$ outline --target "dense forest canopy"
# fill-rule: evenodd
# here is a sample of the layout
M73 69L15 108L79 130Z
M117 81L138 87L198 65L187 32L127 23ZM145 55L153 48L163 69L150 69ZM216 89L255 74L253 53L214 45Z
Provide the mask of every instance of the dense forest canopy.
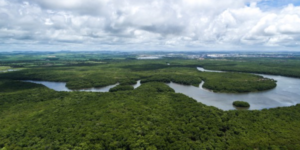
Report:
M19 71L13 72L0 73L0 149L150 149L234 149L238 150L245 149L300 149L300 104L288 107L258 110L236 110L224 111L211 106L207 106L179 93L175 93L173 89L167 86L165 82L174 82L189 85L198 86L200 82L204 81L207 88L211 89L217 92L240 92L259 91L274 88L277 82L259 76L241 72L254 72L285 75L299 77L299 59L293 59L239 59L233 58L226 60L194 60L182 59L134 60L131 55L127 57L119 54L114 58L108 55L104 57L96 57L92 55L79 56L75 55L59 54L55 60L40 60L41 55L35 55L31 58L14 60L12 57L4 55L0 66L6 66L5 69L18 67ZM120 84L107 93L89 92L58 92L37 84L18 81L27 79L34 80L61 81L67 82L68 88L77 89L91 87L101 87L119 82ZM195 68L199 66L209 69L237 71L223 73L201 72ZM135 84L137 80L141 80L142 85L135 89L130 85ZM22 58L18 54L15 58Z
M201 72L196 69L196 67L205 65L205 61L177 59L178 60L108 60L100 64L88 63L82 63L75 65L39 66L23 69L17 72L11 72L4 74L0 74L0 78L4 79L23 80L39 80L67 82L67 87L71 89L78 89L96 87L102 87L114 84L118 82L124 85L134 84L137 80L141 80L142 83L151 82L173 82L181 84L198 86L203 81L205 81L204 88L212 90L216 92L220 92L239 93L261 91L271 89L276 87L276 82L272 80L264 78L260 76L242 73L226 72L222 73L206 72ZM208 62L212 62L210 59ZM219 63L221 62L217 61L215 62ZM169 63L173 65L168 65Z

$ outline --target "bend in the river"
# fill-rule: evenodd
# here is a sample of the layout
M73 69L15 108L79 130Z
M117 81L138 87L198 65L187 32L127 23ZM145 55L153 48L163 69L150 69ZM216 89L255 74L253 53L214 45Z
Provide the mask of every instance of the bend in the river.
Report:
M279 107L290 106L300 103L300 79L288 77L271 75L257 74L264 77L276 80L277 84L276 88L267 91L238 94L222 93L215 93L209 90L201 88L204 82L200 83L199 87L190 86L178 84L173 82L166 84L172 88L178 93L182 93L202 103L210 106L214 106L221 109L226 110L236 109L232 104L233 101L245 101L251 104L250 109L252 110L259 109ZM73 91L67 88L65 82L58 82L38 81L26 80L26 82L31 82L45 85L49 88L58 91ZM116 84L100 88L91 88L87 89L75 90L74 91L79 91L102 92L108 92L110 88L112 88L118 85L118 83ZM200 67L196 68L200 71L219 72L223 71L218 71L206 70ZM141 85L140 80L134 85L135 89Z
M238 94L220 93L215 93L211 91L202 88L203 83L200 84L199 87L189 86L172 83L167 84L172 88L178 93L182 93L193 98L199 102L225 110L235 109L232 104L235 100L245 101L251 104L250 109L252 110L259 109L279 107L290 106L300 103L300 79L296 78L287 77L271 75L257 74L264 77L276 80L277 84L276 88L267 91ZM196 67L199 71L216 72L223 72L219 71L206 70L200 67Z

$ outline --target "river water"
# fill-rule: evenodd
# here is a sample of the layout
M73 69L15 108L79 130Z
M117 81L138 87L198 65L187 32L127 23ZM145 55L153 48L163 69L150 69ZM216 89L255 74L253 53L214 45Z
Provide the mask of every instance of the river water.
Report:
M222 109L223 110L231 110L236 109L232 104L233 102L238 100L247 102L251 105L249 109L252 110L258 110L266 108L273 108L278 107L291 106L300 103L300 79L296 78L287 77L281 76L269 75L257 74L264 77L276 80L277 84L276 88L267 91L237 94L223 93L215 93L206 89L202 89L203 81L199 86L199 87L183 85L171 82L166 84L175 90L175 92L184 94L204 104ZM26 80L26 82L30 82L44 85L49 88L58 91L77 91L100 92L108 92L110 88L116 87L120 83L99 88L92 88L76 90L71 90L67 88L65 82L58 82L38 81ZM199 71L218 72L223 72L221 71L206 70L199 67L197 68ZM136 88L141 85L140 80L132 87Z
M4 70L0 71L0 73L10 72L15 71L19 71L16 69L6 69L8 70Z
M110 89L118 85L120 84L118 83L116 83L116 84L103 87L97 88L88 88L76 90L72 90L66 87L66 82L58 82L42 81L25 80L23 80L21 81L27 82L39 84L41 84L47 87L56 91L76 91L93 92L109 92ZM135 85L131 85L135 88L139 87L141 84L139 79Z
M286 77L280 76L257 74L264 77L276 80L277 84L276 88L267 91L259 92L255 92L239 94L217 93L202 88L203 83L199 84L199 87L189 86L172 83L167 84L172 88L178 93L182 93L202 103L210 106L214 106L223 110L229 110L236 109L232 104L235 100L246 101L251 105L249 109L251 110L277 107L290 106L300 103L300 79L296 78ZM202 68L196 68L200 71L218 72L222 71L216 71L206 70Z

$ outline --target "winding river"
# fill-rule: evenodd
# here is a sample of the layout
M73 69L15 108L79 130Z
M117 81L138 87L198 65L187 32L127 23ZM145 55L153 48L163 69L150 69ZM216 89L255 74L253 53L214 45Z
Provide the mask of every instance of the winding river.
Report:
M189 86L173 83L172 82L167 85L174 89L177 93L181 93L186 95L202 103L210 106L214 106L223 110L229 110L236 109L232 104L232 102L237 100L246 101L251 105L250 110L254 110L258 109L258 110L266 108L273 108L278 107L291 106L300 103L300 79L288 77L271 75L257 74L259 75L268 78L276 80L277 84L276 88L267 91L259 92L255 92L239 94L219 93L215 93L208 90L202 88L203 83L200 84L199 87ZM206 70L202 68L198 67L197 69L200 71L215 72L223 72L219 71Z
M118 83L116 83L116 84L103 87L97 88L89 88L77 90L72 90L66 87L66 82L58 82L42 81L25 80L23 80L21 81L27 82L39 84L41 84L47 87L56 91L76 91L93 92L109 92L110 89L118 85L120 84ZM131 85L135 88L134 89L140 86L141 84L139 79L135 85Z
M260 110L266 108L270 108L290 106L300 103L300 79L288 77L271 75L257 74L259 75L268 78L276 80L277 84L276 88L267 91L259 92L255 92L239 94L221 93L215 93L206 89L202 89L203 81L199 86L199 87L183 85L171 82L172 83L167 83L168 86L174 89L176 93L181 93L186 95L202 103L207 105L216 107L223 110L231 110L236 109L232 104L232 102L238 100L243 101L247 101L251 105L249 109L252 110ZM39 81L25 80L26 82L30 82L44 85L49 88L58 91L77 91L100 92L108 92L110 88L116 87L119 83L112 85L100 88L93 88L77 90L71 90L67 88L65 82L57 82ZM197 69L200 71L215 72L221 72L223 71L204 70L206 69L198 67ZM140 80L132 87L136 88L141 85Z

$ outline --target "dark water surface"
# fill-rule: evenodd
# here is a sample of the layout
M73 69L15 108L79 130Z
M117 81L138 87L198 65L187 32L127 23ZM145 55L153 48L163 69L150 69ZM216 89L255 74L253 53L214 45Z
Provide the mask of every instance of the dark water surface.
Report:
M286 106L291 106L300 103L300 79L296 78L286 77L280 76L257 74L267 78L273 79L277 81L277 87L271 90L260 92L256 92L240 94L215 93L206 89L201 88L204 83L200 83L199 87L189 86L182 85L170 82L168 85L172 88L178 93L182 93L202 103L207 105L216 107L225 110L230 110L236 108L232 105L233 101L239 100L248 102L251 106L249 109L253 110L258 109L270 108ZM214 71L206 70L202 68L196 68L200 71L220 72L218 71Z

